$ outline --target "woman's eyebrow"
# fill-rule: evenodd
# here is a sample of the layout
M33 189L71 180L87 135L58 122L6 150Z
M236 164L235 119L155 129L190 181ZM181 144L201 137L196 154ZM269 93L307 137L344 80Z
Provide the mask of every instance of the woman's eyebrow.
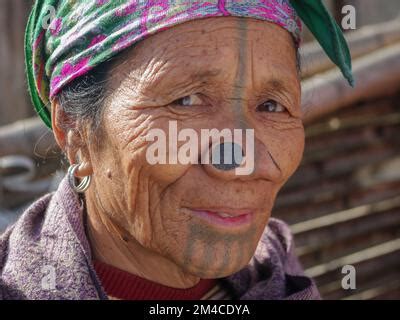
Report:
M206 69L197 70L189 69L188 67L187 71L189 72L183 74L183 76L177 85L180 86L180 85L189 84L189 85L198 82L203 82L210 79L215 78L222 74L223 72L220 68ZM167 77L171 78L175 80L176 75L171 76L167 73L165 76L160 79L162 81Z
M165 86L168 87L168 91L171 91L196 86L200 84L203 84L208 81L221 75L224 71L219 68L205 69L199 70L195 70L188 68L186 72L181 75L177 75L176 73L166 72L162 74L157 78L155 82L149 82L146 86L152 87L156 86L160 88Z
M215 68L211 69L202 70L195 72L192 76L194 79L199 80L207 79L216 77L222 74L222 70L218 68Z
M286 93L288 94L292 91L291 86L292 80L287 80L284 78L280 78L272 77L274 78L265 79L265 81L263 81L262 88L263 90L280 92L281 93Z
M273 77L275 78L266 79L263 83L261 88L262 92L267 94L271 93L273 94L274 92L279 95L283 97L285 97L290 104L288 107L295 104L294 93L292 82L291 80L285 80L285 78L277 78Z
M145 83L145 87L150 87L168 85L170 89L179 88L208 80L216 77L222 74L224 72L219 68L206 68L202 69L191 67L183 68L184 72L177 74L174 70L179 67L177 65L173 65L164 70L160 72L154 77L150 77L146 78Z

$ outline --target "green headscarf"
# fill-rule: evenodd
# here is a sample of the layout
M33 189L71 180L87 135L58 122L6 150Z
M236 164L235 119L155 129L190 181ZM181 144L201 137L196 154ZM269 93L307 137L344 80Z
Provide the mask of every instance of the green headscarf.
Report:
M51 128L50 102L62 88L75 79L83 75L128 47L150 35L186 21L210 17L221 17L226 16L249 17L272 22L286 29L293 37L298 46L300 42L301 24L299 17L303 20L332 61L337 64L350 84L354 85L351 69L351 58L347 44L339 27L319 0L209 0L205 1L171 0L36 0L28 22L25 37L25 50L26 70L30 94L36 111L49 128ZM46 28L43 23L48 20L53 10L54 16L50 25Z

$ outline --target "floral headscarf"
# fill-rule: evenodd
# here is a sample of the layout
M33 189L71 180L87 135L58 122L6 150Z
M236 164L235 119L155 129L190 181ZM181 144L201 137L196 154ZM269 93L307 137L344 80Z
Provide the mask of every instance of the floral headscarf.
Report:
M340 30L334 22L320 1L310 0L210 0L203 1L183 0L36 0L28 22L25 38L26 66L30 93L36 110L47 126L51 128L51 118L49 109L50 101L68 84L125 49L153 34L187 21L205 18L230 16L255 18L274 23L285 29L293 36L296 45L300 46L301 34L301 24L299 14L313 32L333 61L337 63L348 80L352 83L350 55Z

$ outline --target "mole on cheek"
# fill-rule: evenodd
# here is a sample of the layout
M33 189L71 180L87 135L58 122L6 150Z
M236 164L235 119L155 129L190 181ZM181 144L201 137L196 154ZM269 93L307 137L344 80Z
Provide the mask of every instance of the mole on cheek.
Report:
M108 179L112 180L112 173L110 169L108 169L106 174Z

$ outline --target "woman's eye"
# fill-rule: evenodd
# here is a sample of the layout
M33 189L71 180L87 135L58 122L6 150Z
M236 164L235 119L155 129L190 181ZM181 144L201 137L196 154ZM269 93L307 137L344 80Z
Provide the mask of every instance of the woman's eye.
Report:
M193 94L181 98L174 101L172 104L175 105L186 107L197 106L195 105L200 105L204 104L200 97L199 98L198 94Z
M257 106L257 111L262 112L272 112L270 113L285 112L286 110L286 108L281 104L274 100L269 100Z

